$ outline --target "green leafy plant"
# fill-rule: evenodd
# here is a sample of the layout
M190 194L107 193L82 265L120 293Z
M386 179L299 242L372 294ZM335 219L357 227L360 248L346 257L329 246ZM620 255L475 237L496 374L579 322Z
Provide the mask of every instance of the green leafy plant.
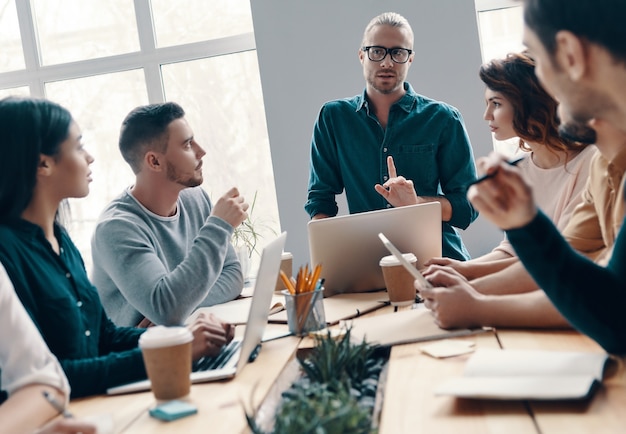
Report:
M323 383L297 384L283 395L283 403L277 415L274 430L274 434L300 433L305 434L331 433L354 434L371 433L370 411L362 407L344 384L337 382L333 383Z
M372 412L374 408L378 378L389 355L389 349L381 350L363 342L356 344L351 342L349 328L344 335L337 339L331 337L331 333L315 337L315 346L307 357L299 361L303 374L291 387L283 393L276 415L272 434L298 433L303 434L348 433L369 434L376 431L372 427ZM267 434L257 426L253 414L246 413L247 423L254 434Z
M234 229L232 237L232 242L235 247L245 247L248 253L248 258L252 257L253 253L260 255L260 253L257 247L259 240L263 238L261 231L266 230L273 234L276 234L275 230L256 216L253 216L257 198L257 192L255 192L252 203L248 210L248 216L239 226Z
M315 349L310 356L299 362L305 374L312 382L331 383L337 380L347 385L356 392L360 394L367 388L362 384L366 380L377 376L386 360L379 357L373 357L375 348L363 340L360 344L351 343L351 332L348 327L343 336L337 339L331 337L330 331L325 335L315 337Z

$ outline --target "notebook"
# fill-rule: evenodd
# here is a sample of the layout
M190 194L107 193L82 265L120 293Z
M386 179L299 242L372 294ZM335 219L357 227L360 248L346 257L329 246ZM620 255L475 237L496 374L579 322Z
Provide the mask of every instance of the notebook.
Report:
M247 320L245 331L238 350L234 351L223 367L216 369L195 371L190 374L192 383L206 382L231 378L241 371L251 358L255 357L260 347L263 334L267 323L270 305L279 271L282 252L284 248L286 237L285 231L263 249ZM109 388L106 393L111 395L150 390L150 384L148 379L136 382ZM231 346L227 346L221 351L229 351ZM232 346L238 346L236 341Z
M505 350L479 349L467 361L463 376L449 379L435 390L435 395L450 395L464 398L514 400L567 400L588 398L603 378L603 371L608 358L606 353L567 352L543 350Z
M418 260L417 267L421 268L426 261L435 256L441 256L442 248L442 231L441 205L437 202L414 205L308 221L308 233L311 265L323 264L322 274L326 297L338 293L363 292L381 289L385 287L379 260L389 253L378 237L381 231L403 253L414 253Z

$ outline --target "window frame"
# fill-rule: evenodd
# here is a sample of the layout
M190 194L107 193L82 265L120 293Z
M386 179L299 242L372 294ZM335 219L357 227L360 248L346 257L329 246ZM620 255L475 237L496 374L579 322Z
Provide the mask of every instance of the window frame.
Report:
M49 65L42 65L32 0L10 0L15 2L25 68L16 70L0 72L0 89L27 88L29 96L37 98L47 98L46 86L53 82L59 82L140 69L143 73L149 104L166 102L166 90L163 80L162 66L256 51L256 41L253 31L225 37L171 46L157 47L156 29L150 0L133 0L134 13L137 27L139 50L122 54ZM74 239L82 254L89 272L91 271L91 254L88 240L89 236L80 235ZM67 223L69 227L77 223L81 228L70 228L73 237L90 224L69 214ZM266 225L268 233L279 232L280 222L269 219L273 222ZM251 272L255 271L258 265L258 256L253 254ZM258 249L262 248L270 238L259 241ZM264 214L257 213L257 217L264 219ZM278 215L278 207L276 202L275 210ZM212 193L204 187L208 194ZM265 135L264 140L270 139ZM71 204L75 199L70 199Z
M520 0L475 0L475 8L477 13L482 12L493 10L502 9L513 7L522 5Z
M24 55L25 69L0 73L0 88L12 88L28 86L31 96L45 98L45 82L58 81L143 68L150 103L166 102L161 80L160 65L257 50L253 32L211 40L168 47L157 47L153 27L152 13L149 0L133 0L140 46L140 51L55 65L41 65L39 45L30 1L15 0Z

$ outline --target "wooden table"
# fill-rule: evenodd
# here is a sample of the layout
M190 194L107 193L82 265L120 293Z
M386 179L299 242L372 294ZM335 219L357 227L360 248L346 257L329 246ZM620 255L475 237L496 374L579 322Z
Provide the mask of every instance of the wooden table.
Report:
M117 396L102 396L72 401L68 409L78 417L110 413L113 417L115 428L114 432L127 434L192 433L232 434L248 431L244 411L244 407L257 409L286 364L293 358L300 340L292 336L263 343L262 350L255 361L249 364L232 380L191 385L190 401L198 407L198 414L170 422L163 422L149 416L148 409L156 404L151 392Z
M626 371L623 358L607 368L604 383L588 402L531 402L459 399L447 396L435 396L433 390L447 378L461 375L469 355L438 359L423 354L419 348L424 343L415 343L392 347L384 391L384 400L379 429L380 434L417 433L542 433L617 433L626 431ZM256 361L247 366L234 380L193 385L190 399L199 409L199 414L171 422L162 422L150 417L147 411L155 402L150 392L114 397L98 397L72 401L69 409L79 417L103 413L111 413L115 424L115 433L237 433L248 432L243 406L258 408L287 365L291 362L301 341L293 336L265 343ZM588 338L574 331L494 330L489 332L455 339L472 340L477 348L532 349L587 351L597 352L603 350ZM382 309L369 315L389 314L389 309Z
M440 359L435 359L422 353L419 348L423 343L394 346L390 358L388 377L384 393L384 403L379 433L500 433L505 432L509 434L535 432L532 419L523 403L515 402L477 400L460 400L447 396L434 396L433 391L444 379L461 375L466 361L469 355ZM477 348L499 348L494 331L456 339L470 340L474 342Z
M538 428L542 434L561 433L575 434L580 433L621 433L626 432L626 371L624 367L625 358L614 358L606 367L603 382L590 400L579 402L569 402L565 401L549 402L532 401L529 406ZM557 331L540 331L498 330L498 336L504 349L539 349L563 351L578 351L603 352L602 348L589 338L577 332L569 330Z

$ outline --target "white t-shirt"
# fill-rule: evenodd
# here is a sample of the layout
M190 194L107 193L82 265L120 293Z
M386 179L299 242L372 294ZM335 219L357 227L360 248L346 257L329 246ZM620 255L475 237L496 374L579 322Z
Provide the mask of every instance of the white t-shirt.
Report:
M64 392L67 400L71 392L67 379L57 359L50 351L33 322L16 295L12 284L3 266L0 263L0 384L1 388L11 394L20 388L35 383L50 385Z

